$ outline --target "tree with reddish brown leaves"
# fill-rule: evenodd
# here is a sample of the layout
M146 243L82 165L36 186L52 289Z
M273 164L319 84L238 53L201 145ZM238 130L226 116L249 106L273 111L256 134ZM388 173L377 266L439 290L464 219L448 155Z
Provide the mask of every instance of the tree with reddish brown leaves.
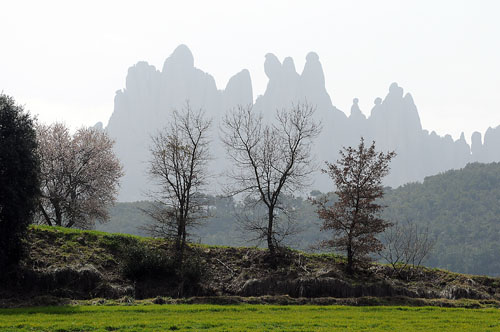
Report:
M392 224L381 218L380 214L384 206L378 204L378 200L384 196L382 180L389 172L389 163L396 154L392 152L385 153L375 151L375 141L367 148L362 137L358 148L348 147L340 151L341 158L334 164L326 162L327 169L321 170L330 176L335 183L338 200L332 205L324 199L312 200L318 207L317 211L319 216L323 221L321 230L334 232L332 238L320 243L321 247L347 252L347 272L352 273L355 264L367 260L370 253L378 252L384 248L382 244L375 236L383 231Z

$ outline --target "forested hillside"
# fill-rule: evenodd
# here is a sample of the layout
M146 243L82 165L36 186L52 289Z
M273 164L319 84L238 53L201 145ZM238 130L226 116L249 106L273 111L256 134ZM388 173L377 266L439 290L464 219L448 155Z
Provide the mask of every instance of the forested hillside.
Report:
M437 239L434 249L425 265L443 268L459 272L500 276L500 197L500 163L483 164L473 163L460 170L454 170L426 178L423 183L411 183L395 189L388 188L384 200L387 207L384 213L385 217L394 222L413 222L428 228L431 235ZM212 217L207 219L203 225L193 231L192 240L201 243L225 245L248 245L249 235L244 236L238 229L238 217L249 210L242 204L230 198L208 197L211 202ZM315 213L315 209L308 200L300 198L287 198L287 203L295 207L295 218L302 232L294 238L290 239L288 243L292 248L306 249L328 235L320 232L320 222ZM98 225L98 229L111 232L118 232L142 235L147 235L140 227L148 222L147 216L140 209L147 208L148 202L136 202L134 203L118 203L111 211L111 221L105 224ZM323 195L318 192L311 192L313 196ZM330 193L331 200L335 197Z
M500 262L498 258L500 254L500 163L483 164L473 163L460 170L453 170L431 177L427 177L423 183L413 183L389 191L386 197L388 208L385 214L394 220L408 220L427 225L437 240L434 250L427 264L461 272L494 275L500 275Z

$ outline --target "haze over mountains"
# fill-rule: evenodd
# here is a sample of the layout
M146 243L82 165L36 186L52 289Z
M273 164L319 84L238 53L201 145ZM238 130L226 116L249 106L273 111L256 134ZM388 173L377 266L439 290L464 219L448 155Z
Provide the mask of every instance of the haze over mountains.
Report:
M443 137L422 128L417 108L411 94L406 92L396 83L390 84L388 94L383 98L376 98L369 117L362 113L355 98L348 116L333 105L334 98L326 91L324 73L318 55L312 51L306 58L306 63L301 74L297 73L292 57L285 58L282 63L275 55L270 53L265 56L264 70L269 80L265 94L257 97L253 107L264 114L265 119L271 121L276 109L287 108L296 103L305 102L316 106L316 119L322 123L323 131L316 141L316 157L321 167L324 160L335 161L342 146L357 145L362 135L367 141L375 140L379 150L395 150L398 154L391 166L391 172L386 181L387 185L395 187L408 182L421 181L424 177L447 170L461 168L472 161L487 162L500 161L500 126L488 129L483 138L479 132L473 133L470 147L463 135L455 142L449 134ZM150 136L166 125L173 109L181 109L188 100L191 107L205 109L207 115L213 119L212 136L214 160L211 167L214 174L221 174L230 164L226 161L225 152L218 137L220 117L228 110L238 105L251 105L254 101L251 78L248 70L243 70L232 77L224 89L219 91L212 76L195 67L193 53L184 45L179 45L165 62L161 71L146 62L139 62L128 70L125 89L116 92L113 113L106 128L111 137L116 140L115 151L126 169L119 196L119 201L133 201L145 198L144 194L149 188L146 172L149 153ZM325 176L318 173L312 188L324 191L332 191L332 183Z

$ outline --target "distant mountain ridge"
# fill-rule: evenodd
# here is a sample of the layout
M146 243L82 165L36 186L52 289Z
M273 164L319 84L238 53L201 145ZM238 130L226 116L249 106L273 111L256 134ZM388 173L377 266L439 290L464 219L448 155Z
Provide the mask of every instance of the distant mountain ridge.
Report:
M264 70L269 79L266 92L255 100L254 108L263 112L267 119L272 118L274 111L299 102L307 102L317 107L316 116L324 128L316 143L316 154L318 161L336 161L341 146L356 145L362 135L366 140L375 140L379 150L395 150L399 156L393 161L391 172L385 184L394 187L413 181L421 181L424 177L444 171L463 167L471 161L488 162L500 161L500 126L488 129L483 140L479 132L473 133L470 147L463 136L455 142L449 134L443 137L422 128L417 108L411 96L395 83L391 84L385 99L377 98L368 118L359 109L358 100L354 99L349 116L334 106L330 96L326 90L324 74L318 55L312 51L306 58L306 63L301 74L297 73L293 59L288 57L281 63L277 57L270 53L265 56ZM243 70L232 77L224 89L219 91L212 76L195 67L193 53L184 45L179 45L166 60L161 71L146 62L140 62L129 68L125 88L116 92L113 112L106 128L111 137L116 140L115 151L124 165L125 172L119 197L119 201L133 201L142 199L149 186L146 174L150 136L167 124L172 110L181 108L188 100L192 108L203 108L214 121L212 133L212 153L215 157L211 167L214 173L222 173L229 165L218 136L219 118L229 109L237 105L251 105L254 101L251 78L248 70ZM317 174L314 187L323 191L330 191L330 182L325 181L324 175Z

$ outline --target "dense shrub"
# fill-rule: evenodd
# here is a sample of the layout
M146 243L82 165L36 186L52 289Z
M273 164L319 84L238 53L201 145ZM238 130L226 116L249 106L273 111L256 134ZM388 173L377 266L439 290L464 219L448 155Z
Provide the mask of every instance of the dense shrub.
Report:
M205 273L205 266L202 261L200 257L196 255L191 255L186 257L183 264L181 271L178 271L178 276L183 280L185 284L191 285L195 285L199 284L202 278Z
M148 283L148 281L156 280L155 283L159 282L169 289L174 290L173 296L182 296L186 294L198 294L200 289L201 281L206 271L206 267L201 258L195 251L191 251L185 257L181 266L176 263L174 251L170 251L158 248L153 248L141 243L137 243L125 248L123 252L122 271L123 275L132 280L142 283Z

